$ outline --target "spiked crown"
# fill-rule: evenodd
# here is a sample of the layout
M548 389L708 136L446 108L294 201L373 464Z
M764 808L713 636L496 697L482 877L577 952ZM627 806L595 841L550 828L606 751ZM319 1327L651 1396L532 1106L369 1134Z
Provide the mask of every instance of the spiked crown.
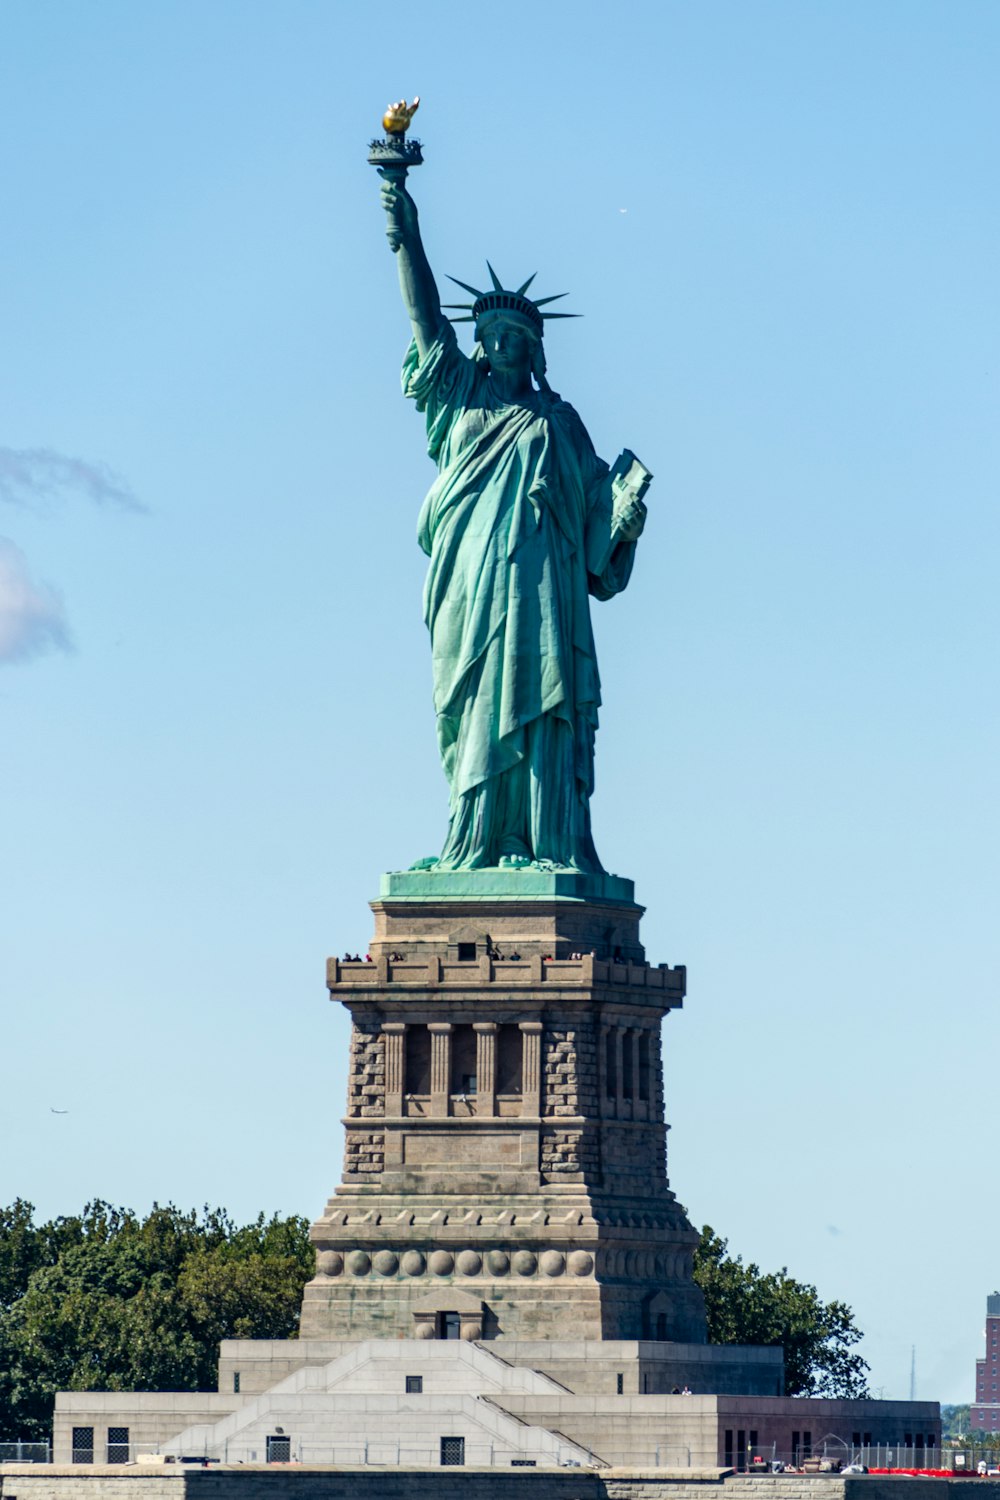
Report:
M493 288L483 291L452 277L447 278L471 294L475 300L467 304L443 304L447 308L460 310L464 315L450 319L453 323L466 322L477 323L489 313L502 313L524 319L539 338L544 333L544 320L580 316L576 314L541 312L540 308L568 294L559 294L539 299L532 299L525 295L534 278L535 272L517 290L505 289L491 266L487 261Z

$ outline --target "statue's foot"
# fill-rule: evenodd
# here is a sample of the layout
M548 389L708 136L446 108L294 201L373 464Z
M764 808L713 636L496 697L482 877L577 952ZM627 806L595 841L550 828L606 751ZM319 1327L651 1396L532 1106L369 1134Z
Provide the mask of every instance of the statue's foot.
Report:
M533 863L527 855L515 853L510 853L501 855L499 861L499 868L504 869L527 868Z
M435 856L431 856L418 860L409 867L409 871L422 871L431 869L437 866L439 862L439 857Z

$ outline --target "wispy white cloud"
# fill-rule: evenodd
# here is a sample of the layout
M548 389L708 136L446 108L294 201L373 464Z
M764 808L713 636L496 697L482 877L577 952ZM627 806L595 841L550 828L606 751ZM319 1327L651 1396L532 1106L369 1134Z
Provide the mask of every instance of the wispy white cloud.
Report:
M71 493L77 493L99 504L110 504L134 511L144 511L145 507L128 484L104 464L73 458L48 449L16 449L0 446L0 500L24 508L33 508Z
M67 651L73 647L61 600L58 594L47 585L34 582L29 573L25 556L13 542L0 536L0 664L25 661L52 649Z

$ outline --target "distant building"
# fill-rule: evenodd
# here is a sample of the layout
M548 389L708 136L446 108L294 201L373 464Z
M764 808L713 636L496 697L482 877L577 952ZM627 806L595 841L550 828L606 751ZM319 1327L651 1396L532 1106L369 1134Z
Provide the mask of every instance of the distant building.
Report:
M970 1427L971 1431L1000 1432L1000 1393L998 1389L998 1347L1000 1343L1000 1292L995 1292L987 1297L987 1311L985 1335L985 1357L976 1361L975 1399L970 1409Z

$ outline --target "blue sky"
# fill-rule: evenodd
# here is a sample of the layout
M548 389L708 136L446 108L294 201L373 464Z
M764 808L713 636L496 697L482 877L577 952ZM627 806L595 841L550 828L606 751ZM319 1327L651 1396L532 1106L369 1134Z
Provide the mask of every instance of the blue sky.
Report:
M548 327L549 374L609 459L629 445L657 475L630 590L594 613L605 695L593 817L606 867L635 878L650 959L689 964L689 1001L666 1029L672 1184L691 1212L768 1270L780 1266L854 1306L877 1389L905 1397L915 1343L919 1396L968 1400L987 1294L1000 1280L991 1072L997 1049L998 201L1000 11L986 0L708 0L698 3L379 7L306 0L5 1L0 7L0 807L0 980L6 1004L0 1200L23 1194L48 1216L98 1196L144 1208L154 1199L317 1214L339 1177L347 1028L322 989L326 954L365 947L378 876L440 846L447 804L436 752L414 520L432 472L397 374L407 335L366 146L387 100L419 91L426 163L412 179L433 267L475 283L489 260L586 317Z

